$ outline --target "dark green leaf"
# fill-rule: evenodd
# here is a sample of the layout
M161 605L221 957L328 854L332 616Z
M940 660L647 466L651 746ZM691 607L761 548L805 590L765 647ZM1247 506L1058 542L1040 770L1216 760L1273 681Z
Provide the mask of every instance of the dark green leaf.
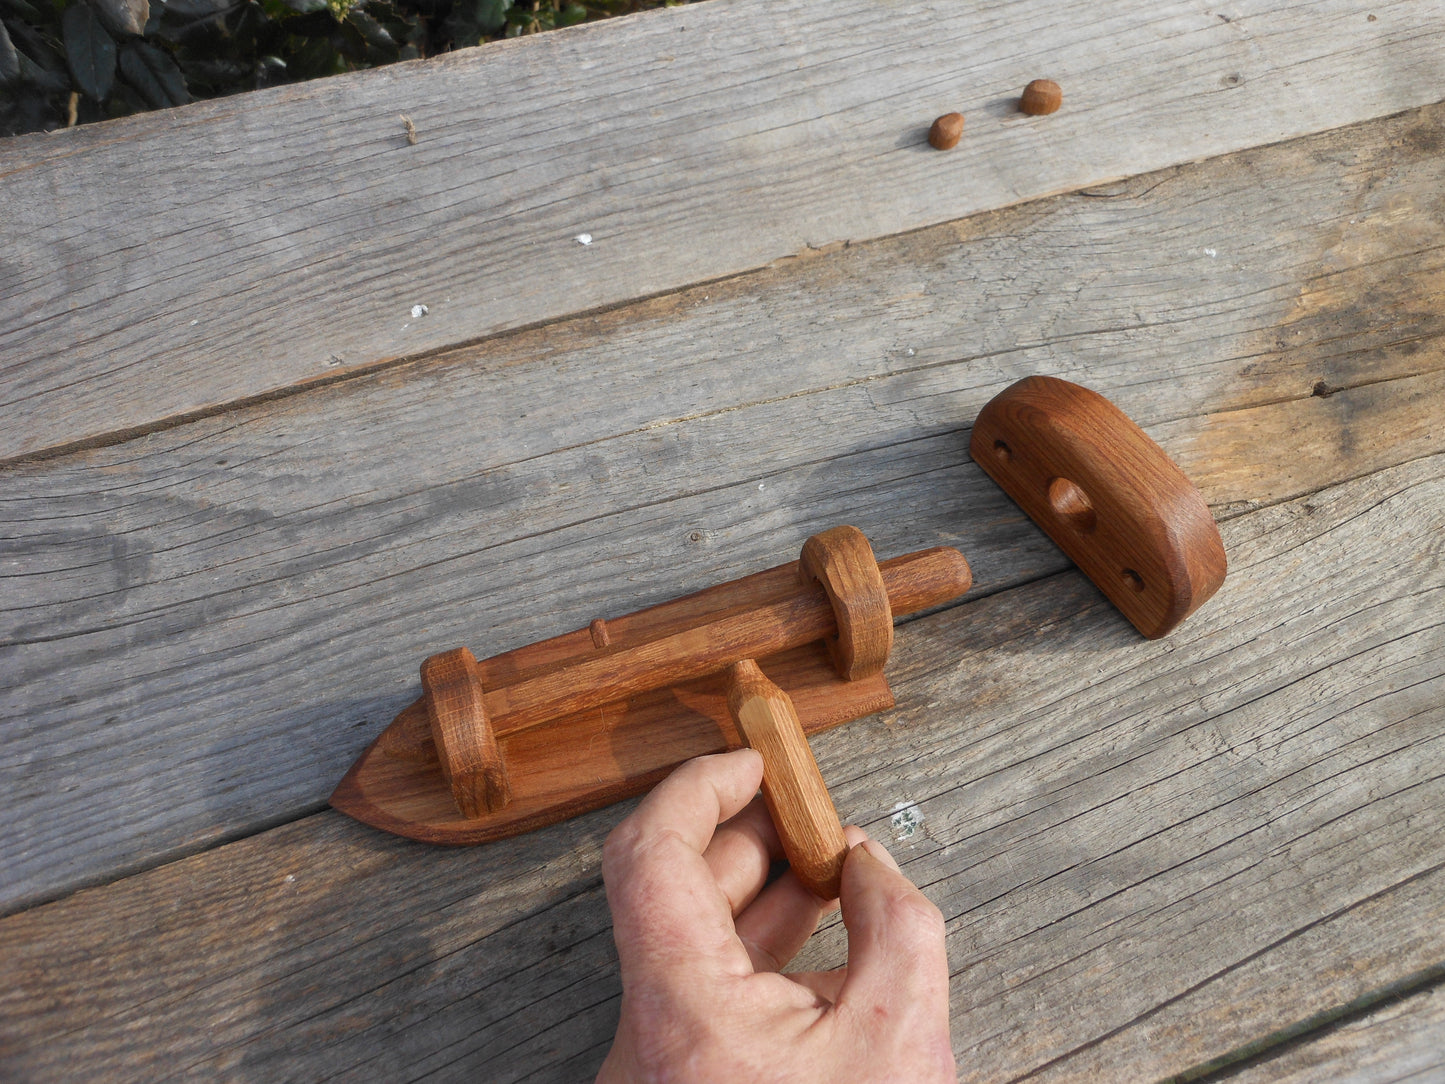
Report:
M93 8L82 0L73 0L61 16L67 60L73 77L80 90L97 101L103 100L109 92L113 82L116 64L116 45L101 23Z
M168 0L166 7L167 12L183 18L194 19L209 18L234 6L234 0Z
M41 66L33 61L25 53L18 53L22 81L32 85L46 92L67 92L71 90L71 85L68 79L60 73Z
M19 82L21 75L19 55L12 42L3 22L0 22L0 85L7 85Z
M587 9L580 3L567 3L562 8L555 19L558 26L569 26L585 21L588 14Z
M184 104L191 99L183 75L170 54L155 46L142 42L134 42L126 45L120 52L120 69L127 82L154 108Z
M505 24L508 11L513 7L513 0L475 0L472 6L474 20L481 31L488 34L497 32Z
M137 35L142 34L149 16L149 0L91 0L102 20L109 30L116 34L125 35Z
M0 0L0 10L17 15L22 19L28 21L32 24L38 25L43 21L41 11L26 0Z
M397 47L396 43L384 26L371 15L359 8L355 8L347 15L347 21L358 29L368 44L378 49L394 53Z
M284 5L293 11L302 14L309 14L328 10L326 0L283 0Z

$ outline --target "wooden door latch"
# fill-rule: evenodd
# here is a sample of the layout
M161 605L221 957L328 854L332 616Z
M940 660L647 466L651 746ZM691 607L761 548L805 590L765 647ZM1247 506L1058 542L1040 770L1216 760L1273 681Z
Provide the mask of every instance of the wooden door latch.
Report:
M470 844L514 835L621 799L649 787L686 758L751 745L764 757L764 793L791 861L808 887L827 899L836 896L844 849L841 827L805 736L893 705L883 668L892 645L894 616L940 605L967 591L972 575L962 553L942 546L878 563L864 534L842 525L809 538L799 560L664 604L479 661L465 646L427 658L421 665L423 696L397 716L347 773L330 800L337 809L376 827L428 842Z
M804 884L823 898L835 898L846 849L842 829L806 736L894 705L883 670L892 646L894 617L942 605L968 591L972 574L961 552L944 546L878 562L865 535L853 526L838 526L807 539L799 560L631 614L479 661L465 646L431 656L421 664L422 696L398 715L349 770L331 797L332 806L374 827L427 842L469 844L504 838L617 801L652 786L684 759L749 745L764 756L763 793L791 864ZM970 445L973 456L1147 636L1163 635L1212 594L1225 575L1223 547L1203 499L1163 451L1106 399L1065 381L1037 377L1018 382L991 401L978 418Z

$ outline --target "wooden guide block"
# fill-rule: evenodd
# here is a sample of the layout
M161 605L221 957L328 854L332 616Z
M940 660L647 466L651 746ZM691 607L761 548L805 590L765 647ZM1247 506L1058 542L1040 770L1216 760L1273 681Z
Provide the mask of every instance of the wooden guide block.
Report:
M810 537L804 545L799 565L805 577L822 584L834 611L838 634L826 641L841 676L850 681L882 671L893 643L893 622L888 593L871 547L863 533L854 526L839 526Z
M440 767L460 811L469 818L502 809L510 798L510 786L494 733L485 714L483 689L478 675L475 657L469 649L463 647L426 658L420 668L429 731Z
M1227 562L1219 532L1201 495L1162 449L1108 399L1088 389L1053 377L1033 376L1016 382L989 402L977 417L970 444L971 457L1000 485L1147 638L1163 637L1215 593L1225 577Z

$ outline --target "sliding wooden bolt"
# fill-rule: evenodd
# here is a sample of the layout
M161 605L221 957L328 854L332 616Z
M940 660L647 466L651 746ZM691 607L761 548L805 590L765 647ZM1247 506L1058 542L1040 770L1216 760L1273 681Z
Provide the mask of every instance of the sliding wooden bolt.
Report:
M848 850L842 827L795 710L788 695L764 675L754 660L746 659L731 666L728 679L728 708L745 742L761 754L764 762L762 792L792 869L804 886L822 899L837 899L843 863Z

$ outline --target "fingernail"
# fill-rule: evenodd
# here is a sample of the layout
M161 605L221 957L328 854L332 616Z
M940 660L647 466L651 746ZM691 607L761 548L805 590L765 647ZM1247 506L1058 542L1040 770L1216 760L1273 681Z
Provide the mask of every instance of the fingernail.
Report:
M869 855L884 864L895 872L901 873L901 869L893 857L883 845L872 839L868 839L859 844Z

